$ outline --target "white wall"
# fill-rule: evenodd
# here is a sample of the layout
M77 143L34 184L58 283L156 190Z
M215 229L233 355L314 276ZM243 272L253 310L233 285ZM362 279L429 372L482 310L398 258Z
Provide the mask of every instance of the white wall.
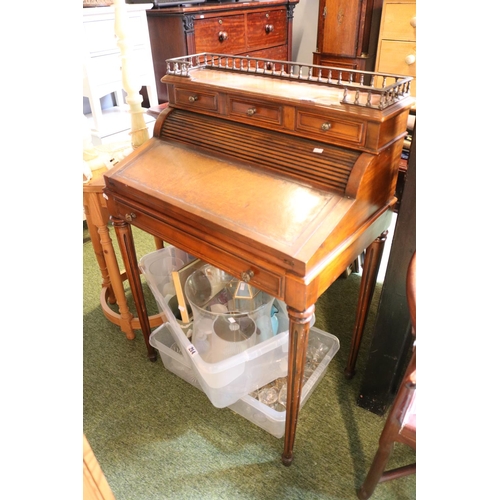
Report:
M313 53L316 49L319 0L300 0L294 10L293 30L292 53L292 60L300 63L312 64Z

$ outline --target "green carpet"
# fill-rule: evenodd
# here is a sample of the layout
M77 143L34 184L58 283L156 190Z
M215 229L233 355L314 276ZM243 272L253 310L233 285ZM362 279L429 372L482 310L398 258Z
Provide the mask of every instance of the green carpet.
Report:
M354 319L360 276L356 274L338 280L325 292L316 305L316 327L336 335L340 342L340 350L331 362L324 377L300 412L294 451L294 463L288 468L281 464L283 442L227 408L216 409L203 393L165 369L160 357L154 363L149 361L141 332L137 331L135 340L128 340L118 327L105 318L100 307L101 276L84 223L83 236L84 276L83 311L83 429L117 500L193 499L198 500L223 499L233 500L356 499L355 489L361 484L373 457L384 419L355 405L380 291L378 284L368 320L367 330L358 363L358 375L349 382L343 376ZM388 500L416 499L416 477L410 476L379 485L372 498ZM134 229L138 258L155 250L153 237ZM407 447L397 445L390 465L403 465L415 459L415 453ZM156 305L145 285L149 312L157 312Z

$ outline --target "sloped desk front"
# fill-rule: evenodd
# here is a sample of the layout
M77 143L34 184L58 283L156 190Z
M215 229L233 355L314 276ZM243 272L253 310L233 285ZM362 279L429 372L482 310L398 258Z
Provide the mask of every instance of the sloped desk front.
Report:
M146 340L150 333L130 223L220 268L285 301L288 307L290 326L287 409L283 463L289 465L292 461L305 356L310 324L316 300L362 251L368 247L389 227L394 189L409 103L397 106L396 112L354 111L359 123L370 118L374 123L381 115L391 126L392 138L378 130L377 139L367 135L362 141L376 149L377 142L385 141L378 151L370 152L338 145L327 137L322 141L282 130L293 126L290 117L297 111L303 116L312 111L317 115L323 109L301 103L287 96L266 98L266 90L249 75L249 90L242 89L242 80L233 89L220 82L222 73L217 75L218 83L190 86L190 81L174 78L168 95L181 97L180 101L161 113L156 122L154 136L105 175L108 204ZM274 115L265 112L276 108L284 119L278 127L265 118ZM244 109L248 102L253 113L227 118L231 109ZM337 175L331 176L327 173L338 169L344 171L340 187L328 185L338 182ZM247 119L252 114L258 117L261 121L252 126ZM186 108L201 101L203 107L192 111ZM319 89L305 84L302 90L306 93ZM216 108L204 108L207 95L209 103L216 103ZM373 123L365 127L373 134ZM186 99L198 93L198 98Z

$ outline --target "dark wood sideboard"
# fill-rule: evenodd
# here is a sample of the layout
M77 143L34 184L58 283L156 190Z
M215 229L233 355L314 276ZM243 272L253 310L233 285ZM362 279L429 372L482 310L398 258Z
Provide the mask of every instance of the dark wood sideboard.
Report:
M204 52L211 52L269 58L277 60L292 60L292 28L294 7L300 0L267 0L259 1L252 0L239 3L219 3L209 2L196 5L189 5L147 10L147 17L159 104L168 102L168 94L165 84L160 81L166 71L166 59Z

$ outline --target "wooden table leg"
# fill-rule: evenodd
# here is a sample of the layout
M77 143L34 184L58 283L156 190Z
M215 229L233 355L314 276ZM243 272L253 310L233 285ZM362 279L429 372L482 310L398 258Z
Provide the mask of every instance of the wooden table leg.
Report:
M105 259L104 252L102 247L98 230L88 204L90 196L87 196L84 200L84 208L88 230L95 255L102 277L102 288L108 288L108 299L111 304L116 303L116 300Z
M126 272L137 309L137 313L147 350L148 354L148 358L152 361L156 361L157 357L156 350L150 345L149 340L151 329L145 302L134 243L131 225L125 221L112 217L110 217L116 233L118 242L123 259Z
M91 193L87 195L87 199L89 210L89 216L87 222L90 231L90 227L94 226L92 230L97 232L99 245L103 254L105 267L108 278L103 284L104 286L109 284L107 300L111 303L117 303L119 312L119 324L120 328L125 334L127 338L131 340L135 338L135 333L132 327L133 316L129 309L122 283L122 279L112 242L107 225L107 213L104 215L101 205L101 201L98 193ZM96 254L99 263L99 257L97 253Z
M291 465L293 458L293 449L300 406L300 402L306 355L309 334L310 324L315 308L314 304L303 312L287 307L290 322L289 325L289 342L288 365L287 392L284 450L282 456L282 463L287 466Z
M384 231L366 250L361 281L357 307L355 325L352 337L347 365L343 373L347 379L351 379L355 374L355 368L370 306L372 300L384 248L387 237L388 231Z

